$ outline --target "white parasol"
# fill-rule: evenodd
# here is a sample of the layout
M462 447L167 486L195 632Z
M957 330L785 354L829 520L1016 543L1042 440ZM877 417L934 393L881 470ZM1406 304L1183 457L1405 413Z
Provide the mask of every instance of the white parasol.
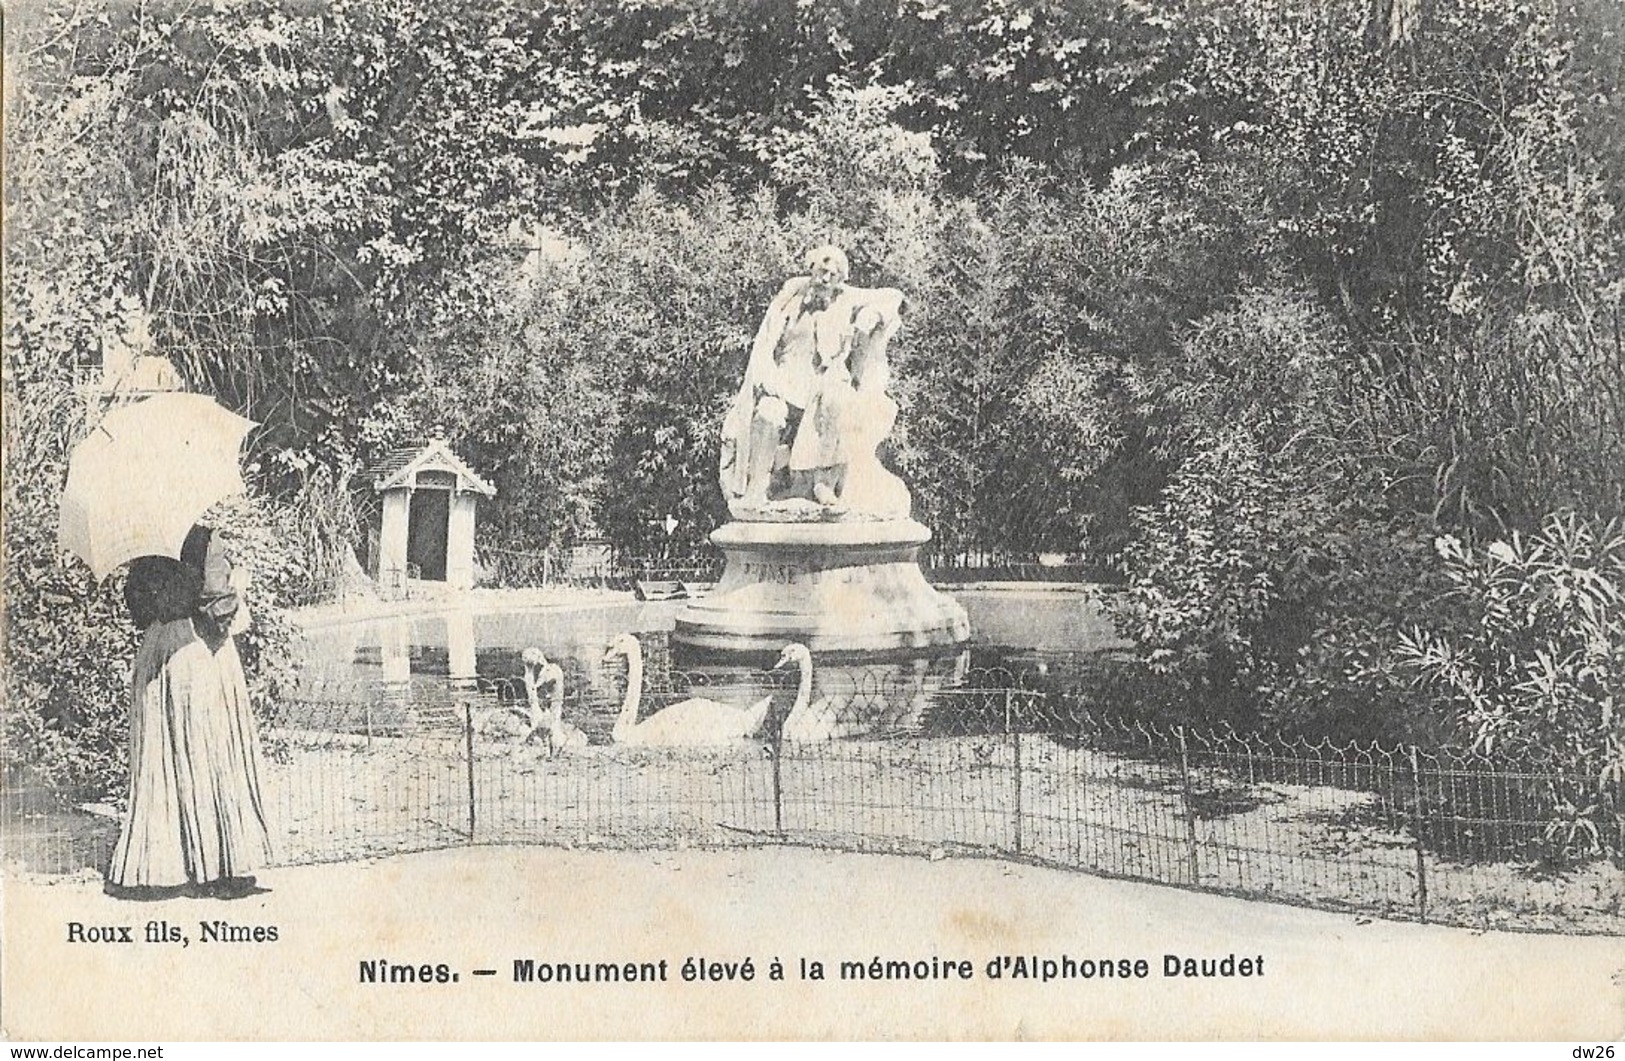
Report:
M239 464L242 442L255 423L224 408L206 395L167 392L112 409L72 453L60 510L58 543L84 560L99 580L123 563L145 554L177 558L189 530L210 506L223 498L246 491Z

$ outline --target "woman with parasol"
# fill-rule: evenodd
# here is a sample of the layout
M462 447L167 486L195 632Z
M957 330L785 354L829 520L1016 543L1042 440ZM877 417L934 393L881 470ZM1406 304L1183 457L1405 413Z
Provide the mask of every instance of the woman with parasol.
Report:
M131 895L187 889L218 897L233 897L257 890L251 872L270 860L270 846L259 782L261 756L242 667L233 636L248 625L237 582L220 536L207 527L195 526L182 547L180 561L157 555L134 560L124 594L133 621L145 630L133 667L129 810L106 876L110 893Z
M245 491L240 468L240 447L253 422L225 409L205 395L169 391L114 405L73 450L61 502L59 543L87 563L98 580L129 562L125 595L131 618L144 634L133 666L129 811L106 876L109 892L136 898L187 889L227 896L254 891L253 870L269 861L270 847L260 791L260 754L241 662L232 637L248 625L231 565L219 535L195 522L214 502Z

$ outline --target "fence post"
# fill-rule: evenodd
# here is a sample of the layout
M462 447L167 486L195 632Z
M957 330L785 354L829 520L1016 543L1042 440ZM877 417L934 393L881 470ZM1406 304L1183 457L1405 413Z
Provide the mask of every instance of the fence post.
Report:
M1184 727L1176 727L1175 732L1178 738L1186 836L1187 852L1192 883L1200 885L1199 862L1199 848L1195 820L1196 811L1192 791L1186 738Z
M1013 710L1014 689L1007 687L1005 691L1004 713L1006 733L1011 736L1013 744L1013 851L1019 855L1023 850L1022 819L1023 785L1022 744L1019 729L1014 727Z
M476 814L475 766L474 749L474 733L472 719L472 706L465 702L464 706L466 770L467 784L468 836L470 844L475 840Z
M774 736L772 748L772 773L774 828L775 834L782 840L784 834L782 812L782 765L783 741L782 722Z
M1409 750L1409 757L1412 770L1412 782L1414 806L1412 825L1416 865L1417 887L1417 904L1419 920L1426 924L1428 893L1422 824L1424 808L1419 759L1416 746L1412 745Z

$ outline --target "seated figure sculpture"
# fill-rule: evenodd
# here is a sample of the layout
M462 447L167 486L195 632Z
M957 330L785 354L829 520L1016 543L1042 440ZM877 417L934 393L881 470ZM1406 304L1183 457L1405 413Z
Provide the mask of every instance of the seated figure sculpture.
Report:
M890 377L885 348L901 322L902 291L890 288L868 289L848 286L849 261L839 247L825 246L809 251L803 262L809 273L788 280L769 306L754 340L742 385L723 421L720 478L733 518L741 520L907 519L912 501L904 484L881 465L875 451L894 426L898 406L885 392Z

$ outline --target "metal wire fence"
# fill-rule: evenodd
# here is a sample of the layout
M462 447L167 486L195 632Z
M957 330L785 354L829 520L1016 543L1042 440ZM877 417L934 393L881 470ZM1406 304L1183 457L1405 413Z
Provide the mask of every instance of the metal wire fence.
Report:
M93 868L99 870L108 864L118 832L119 820L110 808L100 812L87 810L70 794L9 763L0 782L0 856L7 868L51 875L69 874Z
M479 551L482 584L504 588L536 588L556 586L627 589L643 580L713 583L721 573L721 557L716 555L649 555L607 554L593 562L552 551L535 551L482 547Z
M563 587L629 590L649 581L681 583L686 593L701 592L722 575L722 557L714 552L639 555L607 552L588 562L566 551L513 549L482 545L478 551L479 585L504 589ZM980 550L955 552L928 551L920 560L931 581L949 585L980 581L1081 582L1110 577L1109 572L1072 554ZM332 603L352 599L404 600L423 590L415 564L407 570L387 571L372 579L344 576L309 579L291 592L290 603L304 605Z
M685 674L657 650L648 658L640 696L630 703L622 672L573 664L562 685L533 696L517 677L455 686L415 682L324 687L285 704L263 733L270 762L267 783L281 861L303 863L474 843L623 847L795 843L854 850L995 855L1147 881L1386 916L1494 927L1625 933L1625 883L1617 861L1625 842L1620 815L1596 813L1596 776L1557 761L1509 761L1456 752L1305 742L1276 736L1187 729L1100 717L1079 696L1029 689L1008 673L906 665L823 668L818 676L720 669ZM633 746L616 739L616 724L698 696L738 707L770 701L755 735L713 735L705 746ZM0 816L9 856L28 848L39 867L57 873L105 856L111 832L87 841L9 785ZM577 746L554 739L567 725L580 728Z
M414 587L419 584L421 570L418 564L409 564L404 568L388 570L373 578L357 573L319 577L307 575L285 589L283 603L289 607L362 601L404 601L414 597Z

